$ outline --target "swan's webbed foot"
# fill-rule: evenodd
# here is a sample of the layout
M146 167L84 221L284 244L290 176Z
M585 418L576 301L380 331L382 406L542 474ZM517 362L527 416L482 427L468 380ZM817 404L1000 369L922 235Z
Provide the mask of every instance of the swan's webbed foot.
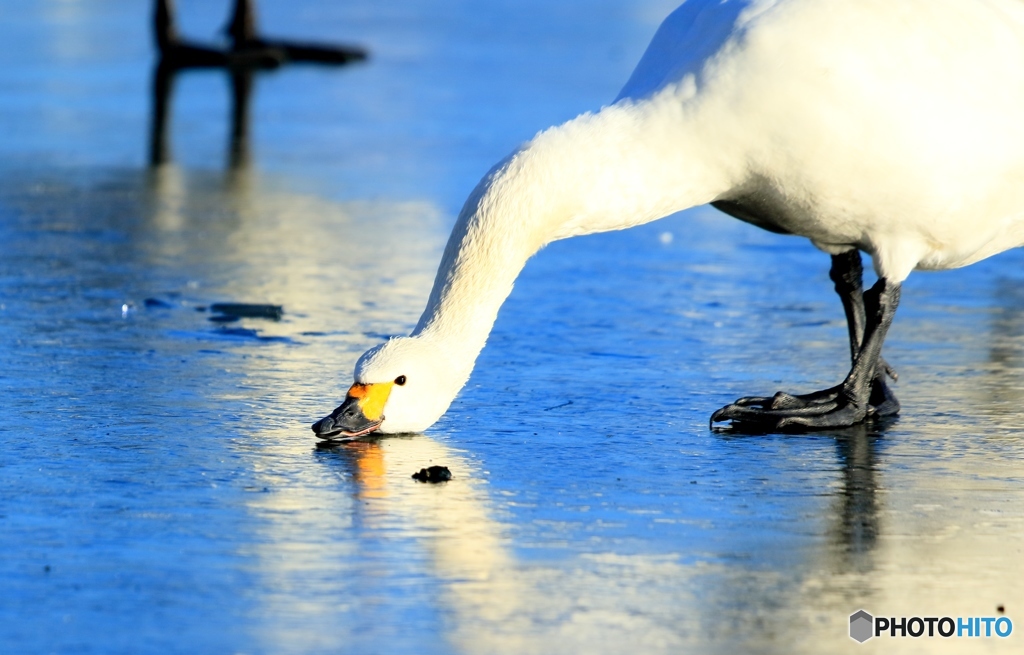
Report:
M815 406L835 402L842 390L841 385L835 387L807 394L791 394L787 392L781 391L772 396L749 396L740 398L730 405L722 408L724 410L729 407L748 407L766 410L804 409Z
M858 424L871 417L882 417L896 415L901 407L886 382L886 377L896 378L895 372L881 356L882 344L899 302L900 286L881 278L869 292L862 292L860 286L861 272L859 255L855 251L833 257L832 276L846 308L853 364L849 374L840 385L814 393L799 395L781 392L769 397L745 397L716 411L711 418L712 428L716 422L731 421L734 427L762 431L781 430L794 431L846 427Z
M781 392L771 398L772 402L768 406L734 403L717 410L711 417L711 424L723 421L731 421L734 428L751 429L761 431L819 429L824 428L847 427L860 423L866 418L867 412L865 408L839 395L830 400L799 406L777 408L772 406L777 399L787 400L797 397Z
M791 394L781 391L770 397L744 397L716 411L711 418L711 424L724 421L731 421L734 427L762 430L796 430L847 427L857 424L871 417L893 416L899 412L900 404L881 375L873 379L866 403L859 402L841 385L808 394Z
M792 394L782 391L777 392L774 396L751 396L739 398L729 406L751 407L774 410L793 409L803 409L818 405L836 402L843 389L843 385L838 385L827 389L807 394ZM900 405L886 382L886 377L896 380L896 373L884 360L880 360L879 367L885 371L873 380L868 402L868 415L889 416L898 413Z

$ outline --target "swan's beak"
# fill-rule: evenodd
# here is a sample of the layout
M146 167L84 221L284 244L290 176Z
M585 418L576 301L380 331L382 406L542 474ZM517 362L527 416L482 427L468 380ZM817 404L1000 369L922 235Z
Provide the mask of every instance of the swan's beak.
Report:
M313 424L312 429L319 438L334 440L354 438L368 434L378 429L384 419L383 410L394 383L387 382L374 384L353 384L349 390L345 401L328 416Z

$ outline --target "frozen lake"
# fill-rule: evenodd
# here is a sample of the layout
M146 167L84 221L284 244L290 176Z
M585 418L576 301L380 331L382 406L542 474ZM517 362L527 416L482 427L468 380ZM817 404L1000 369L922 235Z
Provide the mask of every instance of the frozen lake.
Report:
M445 239L465 196L489 166L536 131L612 100L672 2L625 0L477 3L262 0L260 20L267 34L366 45L370 61L342 69L295 66L256 76L252 99L248 165L227 166L231 88L223 71L185 72L175 85L167 143L172 163L149 168L153 49L147 1L1 1L0 83L0 649L7 653L665 653L1021 652L1024 607L1024 253L1013 251L961 271L911 276L886 347L904 412L888 425L804 436L746 436L708 431L710 412L744 394L815 390L837 383L847 370L846 326L828 277L828 257L801 240L771 235L703 207L638 229L554 243L527 265L468 384L445 417L425 434L319 449L308 425L341 402L357 356L386 335L408 333L423 307ZM1016 623L1009 639L879 639L860 646L847 637L848 615L861 608L883 616L998 616L999 606ZM209 40L228 14L228 3L178 0L181 28L190 37ZM284 318L211 322L212 302L279 303ZM432 464L447 465L455 479L439 486L417 483L410 474Z

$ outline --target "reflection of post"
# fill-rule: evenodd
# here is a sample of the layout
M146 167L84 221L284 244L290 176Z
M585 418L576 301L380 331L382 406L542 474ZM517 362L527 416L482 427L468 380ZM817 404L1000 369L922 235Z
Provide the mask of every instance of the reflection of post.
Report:
M152 107L149 160L150 166L155 167L166 163L171 160L168 132L168 120L175 75L174 70L161 60L154 69L152 84Z
M253 83L253 75L251 69L231 69L232 105L231 130L229 148L229 165L230 169L248 168L250 161L249 135L250 131L250 113L249 109Z
M839 567L844 572L852 570L862 572L872 568L871 554L875 547L879 532L875 472L875 448L879 434L862 425L847 430L837 438L838 455L842 466L843 481L842 488L837 497L836 522L831 532L832 540L839 559Z

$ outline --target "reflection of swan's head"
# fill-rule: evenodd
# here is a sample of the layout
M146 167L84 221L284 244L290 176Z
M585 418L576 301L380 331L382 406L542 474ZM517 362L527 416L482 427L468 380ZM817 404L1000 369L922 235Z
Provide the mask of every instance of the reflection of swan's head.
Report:
M438 420L447 409L469 375L454 369L444 351L434 341L424 337L397 337L373 348L360 357L355 368L355 380L344 402L332 414L313 425L313 430L320 436L357 436L378 430L388 433L416 432L424 430Z

